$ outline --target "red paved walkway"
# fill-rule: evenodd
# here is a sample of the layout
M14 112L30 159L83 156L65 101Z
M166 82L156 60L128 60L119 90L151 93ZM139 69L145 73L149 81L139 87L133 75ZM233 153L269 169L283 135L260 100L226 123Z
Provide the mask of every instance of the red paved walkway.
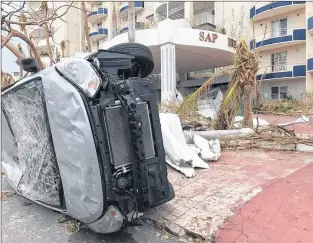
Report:
M270 184L265 185L262 192L261 192L245 205L231 218L221 227L217 234L217 243L313 243L313 163L310 164L288 176L282 179L272 181Z
M301 116L283 116L267 114L255 114L254 117L258 116L258 117L263 119L272 124L278 125L276 124L284 123L288 122L293 121L300 117ZM309 116L310 122L306 123L299 124L293 125L287 127L288 129L293 130L297 133L306 134L313 134L313 118Z

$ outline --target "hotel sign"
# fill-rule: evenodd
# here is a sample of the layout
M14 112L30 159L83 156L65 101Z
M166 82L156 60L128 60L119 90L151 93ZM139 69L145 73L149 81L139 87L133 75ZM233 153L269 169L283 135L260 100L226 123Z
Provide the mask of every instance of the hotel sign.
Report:
M215 41L218 37L218 35L213 33L214 34L209 33L205 34L202 30L199 34L199 40L202 41L215 43Z
M214 33L209 33L211 32L205 33L204 31L200 31L202 32L199 32L199 40L201 41L215 43L215 42L218 38L218 35ZM237 45L236 41L231 38L228 38L228 46L235 48L236 48L236 44Z

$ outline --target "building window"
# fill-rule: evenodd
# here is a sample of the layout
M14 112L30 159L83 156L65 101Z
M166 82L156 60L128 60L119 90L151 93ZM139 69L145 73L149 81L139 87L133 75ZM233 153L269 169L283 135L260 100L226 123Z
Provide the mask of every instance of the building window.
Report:
M282 99L286 99L287 97L288 90L287 86L274 86L272 87L271 88L271 98L274 100Z
M272 38L283 36L287 35L287 18L283 18L285 19L275 20L277 21L272 21Z
M275 53L271 54L271 60L272 72L285 71L287 70L287 51L285 52Z

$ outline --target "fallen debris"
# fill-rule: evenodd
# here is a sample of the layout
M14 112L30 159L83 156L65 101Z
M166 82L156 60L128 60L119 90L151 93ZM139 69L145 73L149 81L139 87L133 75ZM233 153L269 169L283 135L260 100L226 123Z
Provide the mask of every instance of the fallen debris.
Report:
M171 113L160 113L160 119L162 132L163 142L166 154L166 160L168 164L177 170L181 172L187 177L194 177L196 174L194 168L199 168L208 169L209 165L204 161L213 161L217 160L220 155L220 148L219 141L213 141L210 143L206 140L200 137L196 139L197 145L194 140L191 143L187 144L181 125L179 117L175 114Z
M219 141L218 139L212 140L209 141L202 137L198 135L194 135L194 142L197 147L201 149L200 156L203 160L208 161L216 161L220 156L220 146Z
M297 119L293 121L284 123L278 124L278 126L285 127L292 125L293 125L309 122L310 120L309 118L303 115Z
M207 140L220 139L221 146L223 150L240 150L255 149L286 150L306 152L313 152L313 136L301 137L297 136L292 130L288 130L286 127L297 124L309 122L309 118L305 116L302 116L293 121L276 125L268 124L267 121L256 118L254 120L254 129L246 128L227 130L194 131L184 131L185 139L187 143L191 143L194 137L198 135ZM234 126L240 127L241 125L242 117L236 116Z
M311 94L306 94L304 98L301 100L288 99L282 100L269 101L262 105L261 108L260 112L266 114L266 113L282 115L290 115L309 114L313 114L313 95Z
M255 128L268 126L270 124L267 121L259 118L254 118L253 121L253 127ZM242 128L243 124L243 116L236 116L234 120L234 125L232 125L236 128Z

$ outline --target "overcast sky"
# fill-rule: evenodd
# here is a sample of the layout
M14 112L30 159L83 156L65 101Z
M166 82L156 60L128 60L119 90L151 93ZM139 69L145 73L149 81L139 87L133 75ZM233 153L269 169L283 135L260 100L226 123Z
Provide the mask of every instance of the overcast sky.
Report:
M2 71L10 73L15 71L19 71L19 69L16 63L16 58L5 46L2 50ZM11 41L15 46L19 43L20 43L26 56L28 56L27 47L26 43L20 39L12 38L12 41Z
M6 72L10 73L15 71L19 71L19 67L18 66L15 62L16 62L16 57L5 47L1 49L2 65L2 67L1 67L4 72ZM18 43L20 43L24 52L27 57L28 55L27 46L25 42L18 38L12 38L11 41L16 47ZM2 5L3 9L9 11L14 9L6 5ZM16 3L11 3L15 5L15 8L21 6L22 2L14 2ZM19 30L19 27L15 25L12 25L12 28L15 29ZM12 20L17 20L15 19L14 19L14 15Z

